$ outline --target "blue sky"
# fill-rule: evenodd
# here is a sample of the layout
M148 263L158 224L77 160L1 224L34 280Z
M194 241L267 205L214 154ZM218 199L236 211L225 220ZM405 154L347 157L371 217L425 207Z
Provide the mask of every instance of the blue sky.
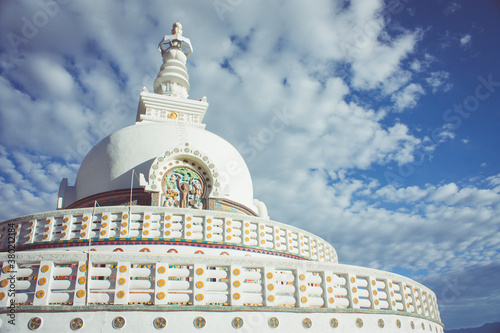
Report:
M87 151L103 137L134 122L141 86L151 87L162 61L155 46L176 19L183 24L184 33L193 42L194 52L188 59L192 99L207 96L210 106L205 119L207 128L235 145L247 161L253 177L255 197L267 203L271 218L318 234L336 246L341 263L365 266L404 274L434 289L439 300L441 315L446 328L472 327L500 320L500 172L499 164L500 82L500 1L470 1L417 0L293 1L216 0L212 1L3 1L0 5L0 196L0 220L26 214L55 209L59 181L66 176L73 185L80 163ZM282 118L284 126L270 132L272 117Z

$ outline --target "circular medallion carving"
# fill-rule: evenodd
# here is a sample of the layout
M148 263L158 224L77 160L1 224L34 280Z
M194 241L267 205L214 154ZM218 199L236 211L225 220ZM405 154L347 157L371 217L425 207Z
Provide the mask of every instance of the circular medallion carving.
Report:
M78 330L82 328L84 323L82 318L74 318L70 323L70 328L73 330Z
M38 329L41 325L42 323L42 319L39 317L32 317L28 323L28 327L30 330L34 330Z
M166 319L162 317L157 317L153 322L153 326L157 329L162 329L166 327L167 323Z
M240 317L235 317L232 321L232 326L235 328L241 328L243 326L244 322L242 318Z
M330 326L333 328L337 328L339 324L338 320L336 318L332 318L330 321Z
M268 320L268 324L271 328L275 328L279 326L279 322L278 318L274 317L272 317Z
M303 318L302 324L304 328L310 328L312 325L312 320L309 318L305 318L304 320Z
M206 323L206 322L205 318L201 317L198 317L194 319L193 323L196 328L201 328L205 327Z
M360 328L363 327L363 320L361 318L357 318L356 321L356 326Z
M121 317L115 317L112 322L112 327L116 329L120 329L125 326L125 318Z
M385 326L384 320L380 319L378 321L378 325L381 329L382 328Z

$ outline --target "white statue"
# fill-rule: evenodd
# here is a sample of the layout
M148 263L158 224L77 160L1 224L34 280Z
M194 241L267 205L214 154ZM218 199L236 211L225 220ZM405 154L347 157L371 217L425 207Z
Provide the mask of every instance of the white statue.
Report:
M178 22L174 22L172 30L171 35L165 35L163 39L159 42L158 47L162 54L163 55L168 52L172 52L174 50L179 50L183 52L186 57L190 55L193 51L193 49L190 40L182 35L182 25Z

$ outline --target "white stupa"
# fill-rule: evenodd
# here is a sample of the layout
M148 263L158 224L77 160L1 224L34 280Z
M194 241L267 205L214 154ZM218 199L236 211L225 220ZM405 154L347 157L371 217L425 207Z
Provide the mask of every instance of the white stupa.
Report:
M215 332L443 332L435 295L431 290L412 280L396 274L367 268L339 264L335 248L319 237L306 231L269 219L265 205L254 198L251 177L243 158L231 144L205 129L203 118L208 107L206 99L188 100L189 78L185 64L192 49L191 41L182 35L182 25L175 23L171 34L164 37L158 46L164 60L151 93L144 89L140 94L136 123L112 134L97 144L83 160L74 187L62 180L56 211L37 213L0 222L0 332Z

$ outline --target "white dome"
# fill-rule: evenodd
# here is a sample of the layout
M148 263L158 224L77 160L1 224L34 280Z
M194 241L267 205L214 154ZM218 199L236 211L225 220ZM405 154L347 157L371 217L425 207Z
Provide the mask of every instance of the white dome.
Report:
M220 186L220 197L242 204L254 210L258 210L253 203L253 189L250 173L241 155L230 143L215 134L195 126L180 126L173 123L163 123L143 121L118 131L105 138L94 147L87 155L83 161L77 176L75 187L75 201L96 194L108 191L130 188L133 169L136 175L144 174L146 178L150 171L153 161L159 156L178 147L183 148L188 143L190 147L203 153L218 170ZM134 178L134 187L139 186L137 178Z

